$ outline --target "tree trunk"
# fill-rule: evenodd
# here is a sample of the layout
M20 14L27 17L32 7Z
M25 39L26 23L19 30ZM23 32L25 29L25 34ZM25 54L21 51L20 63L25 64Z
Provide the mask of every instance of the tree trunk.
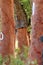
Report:
M21 5L19 0L15 0L14 2L16 9L16 23L17 35L18 41L18 45L22 50L23 45L29 46L28 45L29 42L27 41L30 41L26 38L28 37L27 30L27 23L26 14L25 14L23 9Z
M17 20L16 24L16 28L25 27L27 27L27 22L26 15L25 11L24 11L22 6L21 5L20 0L15 0L14 2L16 9L16 14L18 22Z
M33 1L33 6L32 19L32 23L31 21L32 27L31 40L31 45L32 43L30 53L31 54L31 58L32 60L35 59L38 61L38 65L43 65L43 0L36 0L38 1L34 0Z
M0 35L3 35L3 39L1 40L0 41L0 52L3 56L6 55L11 54L9 53L14 54L14 6L13 8L14 5L13 0L1 0L1 11L2 21L1 19L2 25L1 23L2 27L0 34L1 32L2 34Z

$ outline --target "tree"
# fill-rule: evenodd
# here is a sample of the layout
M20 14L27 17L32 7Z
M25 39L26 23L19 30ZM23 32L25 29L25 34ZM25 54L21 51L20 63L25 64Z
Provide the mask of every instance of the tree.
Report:
M14 0L14 2L16 9L16 23L17 27L16 25L17 33L18 43L20 48L22 49L23 45L27 45L28 47L28 44L27 35L28 37L27 32L27 23L26 14L25 14L20 2L20 0Z
M34 0L33 1L33 6L32 19L31 23L33 24L31 24L32 26L31 39L31 50L30 51L31 55L30 59L34 60L35 58L38 62L38 65L43 65L43 0L36 0L38 1Z
M14 11L13 4L14 6L13 0L2 0L1 3L1 9L2 15L1 13L2 18L2 22L1 20L2 24L2 31L1 31L3 35L3 40L0 41L0 53L4 56L11 53L12 55L14 52Z
M28 25L27 24L27 18L25 17L27 17L25 12L22 6L21 5L20 0L16 1L18 0L15 0L14 2L16 9L16 16L18 17L16 17L18 21L17 20L16 25L19 27L17 28L22 27L26 26L25 27Z

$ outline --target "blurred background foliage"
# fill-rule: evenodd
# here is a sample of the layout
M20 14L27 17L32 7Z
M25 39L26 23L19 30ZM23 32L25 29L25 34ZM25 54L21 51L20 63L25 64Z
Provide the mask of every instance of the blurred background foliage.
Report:
M30 17L31 18L32 9L32 5L31 0L20 0L21 4L23 7L26 13L27 17L28 21Z
M23 11L26 16L27 21L28 25L27 30L29 33L31 30L31 20L32 8L32 1L30 0L16 0L13 2L18 2L19 1L21 5ZM15 14L16 16L16 11ZM19 5L19 4L18 3L18 5ZM15 9L16 9L16 8L15 7ZM21 11L21 13L22 13L22 12Z
M28 27L27 30L29 33L31 30L31 20L32 8L32 4L31 0L20 0L21 5L22 5L25 12L27 16Z

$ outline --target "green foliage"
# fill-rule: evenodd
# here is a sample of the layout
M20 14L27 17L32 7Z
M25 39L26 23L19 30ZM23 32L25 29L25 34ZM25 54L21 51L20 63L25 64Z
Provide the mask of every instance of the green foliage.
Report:
M13 58L15 57L11 56L10 57L11 60L10 65L24 65L24 62L22 61L21 60L19 57Z
M36 59L32 61L28 61L28 65L38 65L38 63Z
M27 31L30 32L31 32L31 28L32 30L31 26L32 25L28 26Z
M31 0L20 0L21 4L22 6L23 4L23 7L27 15L28 20L31 16L32 11Z
M11 65L25 65L25 60L27 59L28 55L29 48L28 47L23 45L23 46L22 50L18 49L15 49L15 52L18 53L16 57L16 58L12 56L10 56L11 61L10 64ZM21 51L23 52L20 52Z
M0 65L2 65L3 60L1 54L0 57Z
M9 56L5 56L3 59L1 54L0 57L0 65L6 65L6 64L9 60L10 57L10 61L9 65L38 65L37 60L36 59L32 61L31 62L28 56L28 50L29 52L30 48L26 46L23 46L23 49L21 53L19 54L19 51L21 51L16 49L15 51L18 53L18 55L15 57L11 55ZM22 55L22 56L21 57L21 55ZM28 59L28 60L27 61L27 59Z
M25 60L28 56L29 47L23 45L23 49L22 56Z
M36 59L32 61L30 61L30 59L28 57L28 52L30 49L29 47L23 45L23 49L21 53L22 54L19 54L16 56L16 58L12 56L10 56L11 61L10 64L11 65L38 65L38 64ZM19 51L21 50L17 50L16 48L16 52L19 53ZM26 59L28 58L28 60Z
M8 56L2 57L1 53L0 55L0 65L6 65L6 64L9 60Z
M31 14L32 14L32 3L31 3L31 0L20 0L20 2L23 7L24 11L26 12L26 15L27 15L27 22L28 22L28 24L29 24L27 29L28 32L31 32L31 25L29 23L30 23L31 21L28 20L31 19ZM30 26L29 25L30 25Z

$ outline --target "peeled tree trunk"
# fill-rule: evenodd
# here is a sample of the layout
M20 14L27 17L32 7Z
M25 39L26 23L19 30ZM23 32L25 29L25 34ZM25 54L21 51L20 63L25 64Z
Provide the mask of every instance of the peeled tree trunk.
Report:
M32 11L33 9L32 14L32 19L31 23L32 27L31 38L31 48L30 52L31 56L30 55L31 59L32 60L36 59L38 63L38 65L43 65L43 0L36 0L38 1L34 0L33 1L33 6Z
M17 33L16 37L18 40L18 44L19 48L21 48L22 50L23 45L26 46L30 45L29 44L28 36L27 31L27 21L26 16L20 3L20 0L14 0L14 2L16 9L16 26L17 32L15 33ZM16 44L16 43L15 42L15 44Z
M0 33L0 34L2 37L0 39L0 54L4 55L2 56L10 54L14 54L14 35L15 37L14 32L14 6L13 8L14 4L13 0L1 0L1 7L0 5L1 13L1 23L2 27Z

